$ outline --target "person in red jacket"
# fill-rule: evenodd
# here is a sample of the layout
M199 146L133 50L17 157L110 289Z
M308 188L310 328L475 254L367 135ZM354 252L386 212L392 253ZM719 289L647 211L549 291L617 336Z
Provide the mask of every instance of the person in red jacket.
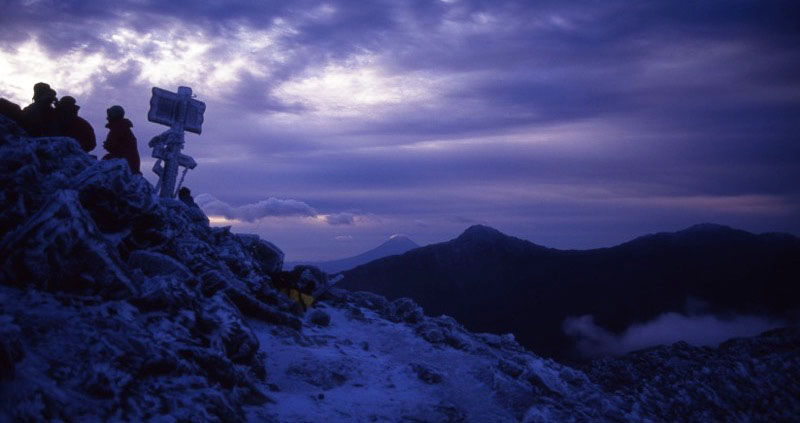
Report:
M107 118L108 122L106 126L109 130L107 137L103 144L103 148L109 152L103 158L103 160L118 158L126 159L132 173L137 174L141 174L140 167L140 159L137 146L137 141L130 128L133 126L130 120L124 118L125 111L120 105L115 105L107 110Z
M59 127L60 135L74 138L80 145L84 151L89 152L96 147L96 136L91 124L77 114L80 107L76 104L76 100L70 96L64 96L58 102L56 106L56 111L59 118Z

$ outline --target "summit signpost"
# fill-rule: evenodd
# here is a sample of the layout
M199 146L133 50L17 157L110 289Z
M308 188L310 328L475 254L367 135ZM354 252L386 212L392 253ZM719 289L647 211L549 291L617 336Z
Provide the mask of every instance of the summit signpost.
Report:
M194 99L190 87L180 86L176 93L155 87L152 90L152 94L148 116L149 121L169 126L168 130L151 139L148 145L153 148L152 157L158 159L152 170L160 177L156 188L161 197L174 198L188 170L196 167L196 163L192 157L181 153L184 143L184 132L189 131L198 134L202 133L203 116L205 109L205 103ZM179 167L184 167L183 175L176 188L176 183Z

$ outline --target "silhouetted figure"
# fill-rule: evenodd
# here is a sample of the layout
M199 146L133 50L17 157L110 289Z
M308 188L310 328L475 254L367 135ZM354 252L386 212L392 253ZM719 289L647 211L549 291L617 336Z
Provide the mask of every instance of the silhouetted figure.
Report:
M178 199L186 205L188 206L187 214L192 221L208 225L209 221L206 215L196 203L191 195L191 191L187 187L183 187L178 190Z
M103 160L118 158L126 159L133 174L141 174L140 167L140 159L137 146L137 141L130 128L133 126L129 120L124 118L125 111L120 105L115 105L107 110L107 118L108 122L106 126L109 130L107 137L103 144L103 148L109 152L103 158Z
M52 136L57 135L58 129L58 125L56 113L53 105L56 101L56 91L50 88L49 84L40 82L34 85L34 92L33 103L23 109L20 123L29 135L34 136Z
M56 110L59 122L59 135L71 137L77 140L83 150L89 152L96 147L96 138L95 133L90 123L78 115L78 111L81 107L76 104L76 100L70 96L65 96L60 99L56 105Z
M195 202L191 194L190 188L185 187L181 187L178 192L178 199L188 205L192 207L200 208Z
M21 120L22 116L22 110L20 106L4 98L0 98L0 114L1 114L14 121L19 124Z

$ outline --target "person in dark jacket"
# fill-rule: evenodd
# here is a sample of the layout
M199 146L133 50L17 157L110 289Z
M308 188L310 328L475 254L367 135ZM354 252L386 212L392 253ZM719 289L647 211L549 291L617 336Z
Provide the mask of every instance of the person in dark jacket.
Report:
M90 123L78 115L78 111L81 107L76 104L76 100L70 96L64 96L58 102L56 106L56 110L59 120L59 129L60 135L74 138L80 145L84 151L89 152L96 147L96 135Z
M8 100L4 98L0 98L0 114L5 116L19 124L22 118L22 110L19 105Z
M186 187L181 187L178 191L178 199L190 207L194 207L199 208L199 207L195 202L191 193L190 189Z
M132 173L137 174L141 174L140 167L140 159L137 145L137 141L130 128L133 126L130 120L124 118L125 111L120 105L115 105L107 110L107 118L108 122L106 126L109 130L107 137L103 144L103 148L109 152L103 158L103 160L118 158L126 159Z
M23 109L21 115L21 124L28 134L35 137L42 136L51 136L58 135L58 125L56 113L53 104L57 101L56 91L50 88L49 84L41 82L34 85L34 92L33 103Z

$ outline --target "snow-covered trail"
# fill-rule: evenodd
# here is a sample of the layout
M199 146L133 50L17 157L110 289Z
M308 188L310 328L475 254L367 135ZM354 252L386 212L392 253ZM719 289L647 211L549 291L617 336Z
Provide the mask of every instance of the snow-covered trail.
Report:
M490 383L494 378L496 359L490 354L478 355L429 343L420 337L407 325L385 321L367 308L356 319L350 311L320 304L320 308L330 315L331 321L328 327L310 325L305 329L301 341L284 331L257 321L250 322L267 357L266 367L273 392L269 395L277 402L259 410L252 410L253 422L269 416L280 422L403 422L469 421L482 422L509 422L518 420L507 408L498 406Z

